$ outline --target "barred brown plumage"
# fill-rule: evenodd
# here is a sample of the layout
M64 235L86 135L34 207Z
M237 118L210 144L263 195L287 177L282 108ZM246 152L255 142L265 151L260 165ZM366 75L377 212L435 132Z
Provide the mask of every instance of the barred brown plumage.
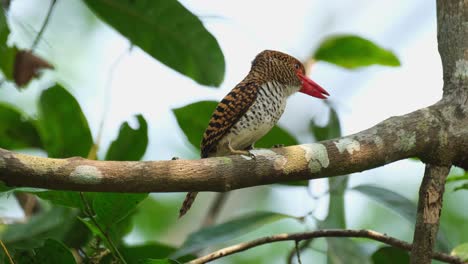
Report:
M305 76L305 72L303 64L293 57L279 51L265 50L257 55L253 62L249 74L224 97L215 109L209 122L201 143L201 158L234 154L243 154L250 155L248 150L275 125L285 109L287 97L298 91L305 93L312 96L324 99L328 93L317 84ZM196 192L188 193L179 213L179 217L183 216L190 208L197 194Z

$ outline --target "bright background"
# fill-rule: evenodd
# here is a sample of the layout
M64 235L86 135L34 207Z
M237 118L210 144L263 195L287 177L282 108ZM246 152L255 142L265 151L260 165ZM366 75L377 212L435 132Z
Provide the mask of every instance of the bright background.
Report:
M201 18L207 28L217 39L225 56L226 66L225 80L219 88L201 86L160 63L135 46L129 51L130 43L115 31L101 22L78 0L58 1L37 53L55 65L56 71L45 73L41 79L32 82L26 90L18 91L12 86L4 85L0 91L0 99L17 105L34 116L39 93L56 81L62 83L79 101L96 138L101 120L105 116L101 154L116 136L121 123L132 119L135 114L142 113L149 124L150 143L144 160L167 160L174 156L196 159L198 155L188 143L177 123L171 109L204 99L219 100L245 76L255 55L265 49L275 49L291 54L302 60L308 57L326 36L341 33L359 35L393 51L400 59L402 66L397 68L377 66L356 70L347 70L322 62L314 64L311 77L331 93L330 102L338 112L345 136L368 128L389 117L404 114L435 103L442 95L442 69L436 41L436 16L435 1L419 0L372 1L358 0L351 1L337 0L319 1L303 0L275 1L180 1L190 10ZM325 217L328 195L314 201L303 188L274 185L234 191L222 212L221 221L248 211L268 210L300 216L315 208L317 217ZM159 226L137 216L137 226L128 238L129 243L156 240L178 245L185 239L186 235L197 228L213 195L202 194L189 214L181 220L176 220L179 206L185 194L154 194L155 201L143 205L142 210L153 210L161 219L154 221L165 224ZM356 192L351 191L346 194L347 223L350 228L369 228L410 241L412 237L412 226L400 217ZM424 166L420 162L406 160L350 176L350 187L365 182L383 186L415 201ZM301 94L291 96L280 124L304 143L314 141L307 128L311 119L324 124L327 120L327 110L323 102ZM12 4L9 18L13 33L10 40L24 48L29 47L43 21L49 5L49 1L27 0L15 0ZM468 219L468 212L457 205L468 203L468 191L453 192L448 184L443 215L444 226L454 246L467 241L468 227L458 225ZM272 259L257 259L258 263L283 263L286 255L292 247L292 243L283 243L258 248L218 262L223 263L246 261L268 256ZM290 219L260 229L228 244L279 232L303 231L303 227ZM0 216L22 217L11 196L0 208ZM323 193L328 188L325 180L314 180L310 188L313 193ZM306 256L322 262L326 256L309 250Z

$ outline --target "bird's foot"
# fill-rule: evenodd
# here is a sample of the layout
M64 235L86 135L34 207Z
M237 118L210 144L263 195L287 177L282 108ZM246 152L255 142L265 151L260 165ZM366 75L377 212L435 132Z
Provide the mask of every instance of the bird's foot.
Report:
M286 146L283 144L276 144L272 146L274 147L272 148L282 148Z
M242 155L247 156L255 160L256 158L256 157L253 153L248 150L237 150L233 149L229 141L228 147L231 154L236 155Z

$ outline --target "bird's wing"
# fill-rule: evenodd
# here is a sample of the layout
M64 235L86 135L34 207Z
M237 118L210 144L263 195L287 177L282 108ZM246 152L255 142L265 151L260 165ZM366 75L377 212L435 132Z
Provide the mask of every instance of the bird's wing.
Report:
M236 122L246 113L257 97L260 85L253 81L248 82L241 82L228 94L224 98L217 106L211 118L208 126L203 136L201 144L201 157L206 158L216 145Z

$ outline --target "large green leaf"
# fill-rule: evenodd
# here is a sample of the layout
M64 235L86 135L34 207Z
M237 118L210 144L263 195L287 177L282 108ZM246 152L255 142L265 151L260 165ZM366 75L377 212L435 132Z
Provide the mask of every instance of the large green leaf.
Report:
M409 263L409 260L410 261L408 252L400 249L388 246L384 246L375 251L372 255L372 260L374 264L393 264L397 263L402 264Z
M208 125L210 119L218 103L214 101L200 101L173 110L179 125L185 134L189 141L195 148L200 149L200 144L204 132ZM274 145L278 144L291 145L297 144L297 140L287 132L276 125L272 130L255 144L255 147L259 147L270 148Z
M60 207L56 207L52 209L39 214L32 217L29 221L25 223L8 225L7 229L0 235L0 239L10 247L26 249L37 247L42 245L44 240L48 238L63 239L64 235L69 231L71 222L76 216L76 211L66 208Z
M456 247L451 251L451 255L457 256L458 257L465 261L468 261L468 243L464 243L464 244L459 245Z
M79 192L67 191L43 191L39 192L35 192L33 193L42 199L47 200L53 203L54 204L63 206L67 207L83 209L84 207Z
M151 0L130 1L126 0L85 0L86 4L99 16L133 43L141 48L152 56L168 66L202 84L220 86L224 76L225 66L223 54L216 40L204 27L200 20L176 0L155 1Z
M371 185L359 185L352 188L352 190L355 190L365 195L400 215L405 219L411 224L413 224L416 218L417 209L417 205L413 202L405 197L399 194L385 188L380 187ZM439 230L437 238L437 247L442 250L447 252L450 247L449 243L445 237L443 230Z
M237 218L221 224L204 228L190 235L179 249L171 256L176 257L183 256L216 244L222 243L259 228L264 225L286 218L295 218L295 217L287 215L270 212L255 212L253 213L247 214Z
M152 242L140 245L135 245L129 246L123 245L119 247L119 251L128 264L140 264L142 260L148 259L155 260L159 260L167 258L171 254L176 251L176 248L157 242ZM188 262L196 257L192 255L188 255L178 259L176 259L182 263ZM111 263L112 257L110 256L102 260L101 264Z
M368 40L357 36L349 35L336 35L328 38L324 40L314 54L314 59L329 62L339 66L351 69L361 67L377 64L389 66L399 66L400 64L399 60L392 52L380 47Z
M135 129L131 128L127 121L121 125L119 134L116 140L113 141L110 146L106 155L106 160L135 161L140 160L143 156L146 150L148 143L148 127L146 121L142 115L136 115L139 124L139 128Z
M176 264L181 263L170 259L146 259L138 263L143 264Z
M44 146L50 157L61 158L76 156L87 157L93 143L92 136L86 119L78 103L74 97L60 85L56 85L46 90L41 94L39 104L39 121L40 133Z
M27 118L18 110L11 106L6 104L0 103L0 147L8 149L34 148L38 148L43 147L42 146L38 132L33 121Z
M35 253L34 264L41 264L45 263L50 264L65 264L63 263L71 264L76 263L73 255L67 247L58 241L50 239L47 239L42 247L35 249Z
M7 44L8 37L10 32L6 19L3 8L0 8L0 65L0 69L3 73L6 79L11 80L13 79L14 63L17 51L17 49L13 47L9 47Z
M149 195L145 193L139 194L115 193L96 193L93 200L92 207L97 216L97 220L103 229L105 230L109 228L113 225L119 222L130 214L136 208L138 204Z

